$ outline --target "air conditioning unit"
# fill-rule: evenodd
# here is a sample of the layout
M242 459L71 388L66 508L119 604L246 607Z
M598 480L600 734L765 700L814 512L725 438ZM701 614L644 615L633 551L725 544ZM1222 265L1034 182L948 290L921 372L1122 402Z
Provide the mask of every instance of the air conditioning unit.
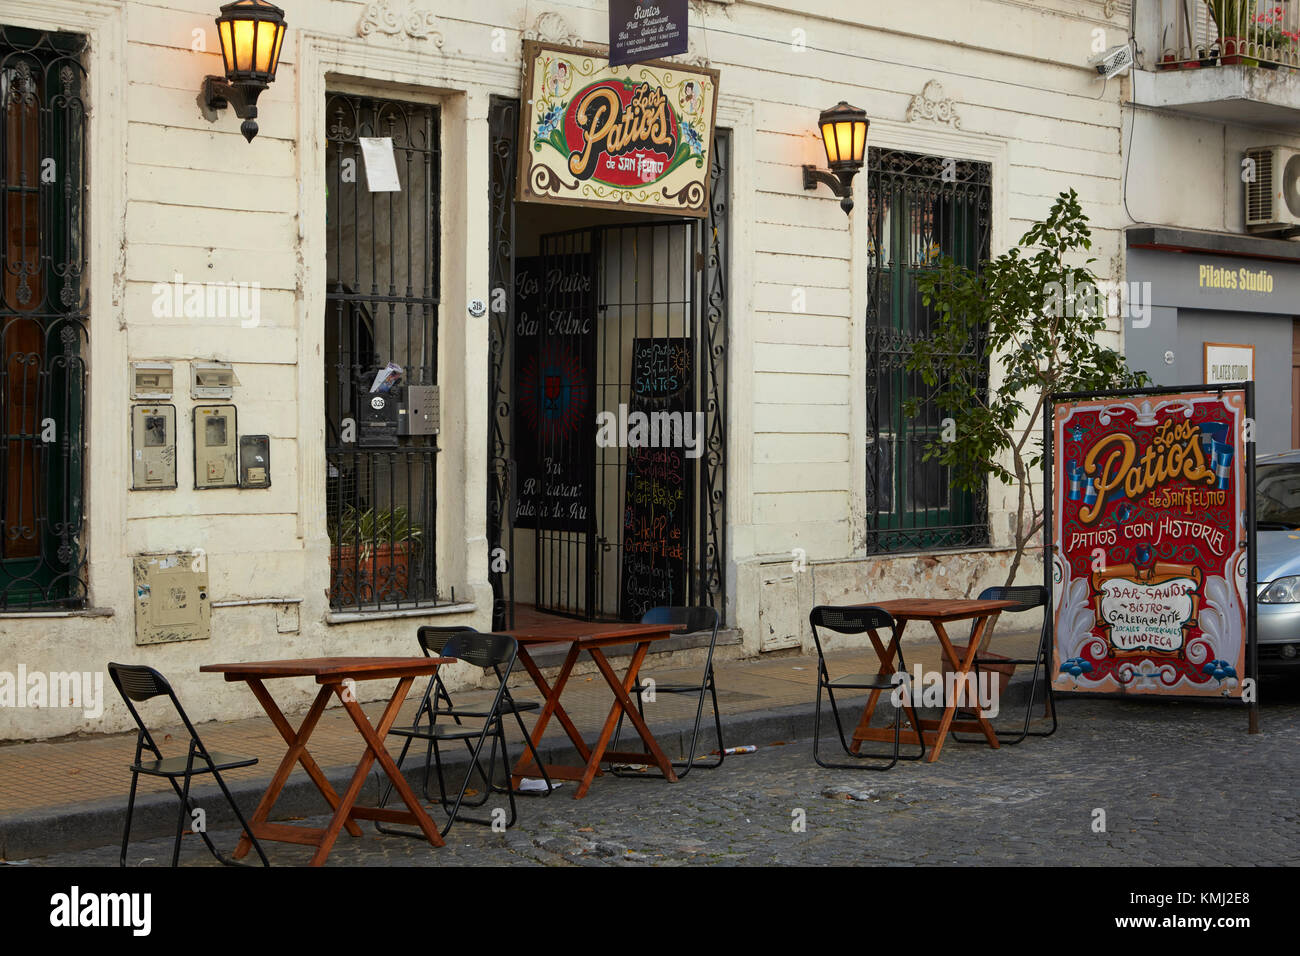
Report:
M1245 182L1245 221L1248 232L1288 236L1300 234L1300 149L1280 146L1250 148L1246 152L1246 159L1253 163L1254 180Z

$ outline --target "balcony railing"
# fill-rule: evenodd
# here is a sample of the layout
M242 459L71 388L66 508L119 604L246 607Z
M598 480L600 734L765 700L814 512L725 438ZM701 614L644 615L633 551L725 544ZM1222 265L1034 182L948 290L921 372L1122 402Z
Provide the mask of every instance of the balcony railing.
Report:
M1293 0L1162 0L1163 32L1158 68L1166 70L1242 65L1270 69L1300 69L1300 3Z

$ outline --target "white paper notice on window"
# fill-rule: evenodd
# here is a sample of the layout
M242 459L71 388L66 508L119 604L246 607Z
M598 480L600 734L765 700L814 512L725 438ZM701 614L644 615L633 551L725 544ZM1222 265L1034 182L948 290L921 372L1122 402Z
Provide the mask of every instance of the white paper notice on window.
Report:
M394 155L392 137L359 137L369 192L395 192L401 190Z

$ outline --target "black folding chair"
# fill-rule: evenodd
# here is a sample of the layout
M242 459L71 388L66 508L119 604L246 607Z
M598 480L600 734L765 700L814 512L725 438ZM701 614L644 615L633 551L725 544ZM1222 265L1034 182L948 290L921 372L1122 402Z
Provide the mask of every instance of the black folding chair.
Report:
M678 779L684 778L692 768L715 769L723 763L725 752L712 662L718 634L720 617L716 609L709 607L658 606L648 611L641 618L641 623L673 625L681 633L711 632L708 651L700 682L685 684L654 684L654 693L676 695L694 694L698 697L694 726L686 760L673 762L672 766L681 770L677 775ZM696 762L695 757L706 693L711 697L718 750L717 760L708 762ZM662 779L663 774L649 767L646 772L635 772L615 767L610 771L621 777ZM624 717L621 713L611 750L617 751ZM638 689L636 696L638 709L644 721L644 690Z
M450 717L458 725L462 723L462 718L483 719L487 713L481 709L457 709L440 675L436 672L432 677L414 721L417 725L428 713L434 720L443 716ZM506 687L499 712L512 714L535 763L541 770L546 787L546 791L516 791L516 793L531 796L548 796L555 788L535 747L520 714L541 709L537 701L515 699ZM421 626L416 635L425 657L442 656L443 647L453 635L466 632L477 633L475 628L463 626ZM429 739L427 745L423 792L428 800L435 800L428 789L433 762L433 741ZM490 795L485 791L482 799L466 802L465 806L480 806ZM472 751L473 742L466 738L465 746Z
M873 647L879 643L878 630L889 628L891 641L897 624L887 611L876 606L846 607L816 606L810 614L810 624L818 655L818 690L815 717L813 752L815 763L826 769L852 769L889 770L900 760L919 760L925 755L925 747L914 705L910 701L905 705L920 740L920 752L915 755L901 755L900 750L901 725L904 707L895 707L893 745L892 753L870 753L854 752L846 738L834 694L836 690L864 690L892 692L898 685L893 674L851 674L832 679L829 674L819 628L841 634L860 635L868 632L873 638ZM862 763L831 763L823 760L819 753L822 692L827 694L842 748L847 755L857 760L889 760L885 765ZM907 673L900 643L897 655L897 673Z
M491 705L485 710L474 711L438 709L430 705L430 697L437 693L434 682L427 686L413 726L391 728L389 734L407 738L397 761L399 772L414 739L426 740L439 783L438 799L449 819L440 832L445 836L457 820L491 826L498 822L492 818L460 816L461 806L483 806L491 792L506 793L511 813L503 825L507 828L514 824L517 814L514 789L510 784L511 765L504 732L503 703L508 693L506 685L517 655L517 643L512 636L466 630L431 635L428 646L442 645L435 656L465 661L495 675L499 681ZM471 759L458 794L453 801L448 795L441 757L440 743L455 740L467 742ZM485 788L483 800L466 804L465 798L476 771ZM504 787L498 787L491 778L499 748L506 777ZM388 834L425 838L421 832L390 828L376 821L376 830ZM483 747L490 737L492 746L485 771L481 758ZM389 782L380 799L379 807L385 806L394 786ZM481 726L466 726L462 718L480 718ZM440 717L452 717L454 722L438 722Z
M197 775L211 773L265 867L270 864L221 775L221 771L256 765L258 758L246 758L207 750L167 680L156 670L148 666L108 663L110 677L138 726L137 745L134 760L130 768L132 777L119 864L125 868L139 774L167 778L180 801L171 866L178 866L180 848L187 816L195 809L190 793L192 778ZM164 758L134 704L164 695L169 698L190 737L187 756ZM227 858L218 851L207 834L206 827L196 830L214 857L225 865L243 866L247 864ZM141 760L146 747L157 759L149 761ZM176 781L183 777L183 786Z
M1053 685L1049 671L1050 651L1048 644L1049 633L1050 597L1048 590L1042 585L1009 587L1001 586L986 588L979 596L979 600L1001 600L1017 602L1017 606L1006 609L1003 613L1018 613L1042 607L1044 616L1036 658L1005 659L1001 657L975 656L973 666L977 688L980 665L1009 664L1022 665L1034 663L1033 677L1023 724L1018 733L1013 730L995 730L1000 743L1008 745L1019 744L1028 736L1050 737L1058 728ZM1030 731L1040 672L1044 676L1046 684L1046 710L1042 719L1050 717L1051 727L1047 730ZM963 743L985 742L984 737L968 737L964 739L953 733L953 738ZM970 639L974 638L974 626Z

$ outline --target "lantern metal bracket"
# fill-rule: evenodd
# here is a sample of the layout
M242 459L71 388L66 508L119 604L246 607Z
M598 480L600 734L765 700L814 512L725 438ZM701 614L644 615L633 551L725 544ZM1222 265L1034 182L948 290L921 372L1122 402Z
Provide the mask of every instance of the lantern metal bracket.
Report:
M815 190L820 183L828 186L836 197L841 199L841 207L846 214L850 213L854 205L852 194L852 182L857 170L833 173L820 169L813 165L803 165L803 189L808 190Z
M218 111L230 106L234 111L236 116L244 120L240 130L249 142L256 136L258 129L256 118L258 114L256 101L263 88L250 88L242 84L232 84L225 76L207 75L204 79L201 94L202 101L209 110Z

